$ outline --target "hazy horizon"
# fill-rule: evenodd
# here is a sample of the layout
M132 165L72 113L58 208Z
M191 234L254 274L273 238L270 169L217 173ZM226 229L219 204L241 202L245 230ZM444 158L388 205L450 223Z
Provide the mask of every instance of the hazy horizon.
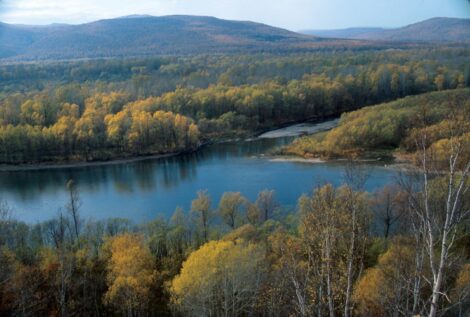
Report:
M56 0L0 0L0 21L7 23L42 25L56 23L78 24L90 22L102 19L115 18L124 16L145 14L154 16L177 15L188 15L211 16L223 19L236 20L249 20L296 31L311 29L337 29L359 27L381 27L388 28L399 27L436 17L470 18L470 0L450 0L443 4L441 0L399 0L392 2L381 0L376 1L370 0L355 1L333 0L327 2L318 0L281 0L274 3L262 0L256 2L245 0L226 0L222 1L212 0L138 0L128 3L117 5L110 0L102 0L98 2L91 0L70 0L66 3Z

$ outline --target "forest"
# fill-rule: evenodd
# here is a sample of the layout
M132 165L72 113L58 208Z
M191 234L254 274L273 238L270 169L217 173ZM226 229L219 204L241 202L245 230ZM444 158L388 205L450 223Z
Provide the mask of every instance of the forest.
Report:
M226 192L216 205L207 191L198 191L189 210L176 209L171 219L160 219L137 225L126 219L113 218L102 221L81 218L80 187L71 180L66 185L70 199L56 218L42 223L30 224L15 220L7 203L3 203L0 210L0 316L323 316L465 316L470 308L469 225L469 164L460 165L458 156L464 145L455 138L448 156L448 166L435 174L436 163L428 146L422 147L420 172L400 175L396 182L370 193L364 190L367 171L351 162L345 169L343 186L322 185L299 197L297 210L284 210L277 201L275 192L267 189L259 193L255 201L250 201L238 192ZM422 134L416 139L425 142Z
M327 182L300 196L294 209L280 205L273 190L265 189L250 201L239 192L227 192L216 202L206 190L197 191L188 211L178 207L171 218L157 218L143 224L122 218L95 220L84 217L80 185L71 179L64 186L69 200L51 220L32 224L18 220L7 201L0 202L0 316L261 316L265 317L378 316L468 316L470 309L470 216L469 173L470 49L443 46L431 49L335 51L309 53L195 56L0 65L0 163L5 164L109 160L124 157L194 151L204 144L231 138L244 138L285 124L341 117L338 127L328 132L299 139L282 151L288 154L348 160L339 188ZM397 173L395 182L373 192L366 192L367 170L352 161L370 151L384 151L415 163L411 171Z
M0 67L2 90L0 94L0 163L24 163L107 160L118 157L152 154L173 153L196 150L201 144L236 135L245 136L288 123L324 119L366 106L426 92L468 87L470 83L470 66L468 48L440 48L431 50L349 52L304 54L290 56L260 55L250 56L210 57L206 56L179 58L174 57L124 61L80 62L5 65Z
M307 157L316 156L326 158L357 157L375 155L392 155L418 163L419 146L416 142L416 136L426 132L427 142L434 159L446 165L446 158L451 145L450 138L456 138L464 144L464 151L460 154L462 163L470 160L470 90L466 88L425 94L403 98L389 103L367 107L352 112L344 113L341 118L339 126L329 132L305 137L298 139L281 151L286 154L291 154Z

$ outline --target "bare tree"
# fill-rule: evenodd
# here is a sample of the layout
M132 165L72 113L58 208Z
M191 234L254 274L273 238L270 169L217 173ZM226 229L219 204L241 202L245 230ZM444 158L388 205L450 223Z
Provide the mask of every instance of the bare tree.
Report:
M385 239L388 239L391 230L399 221L403 217L405 209L406 195L399 190L401 189L397 186L387 185L382 188L374 193L373 202L374 216L382 223L383 227L383 234Z
M362 164L357 164L359 163L354 162L353 158L349 157L343 173L343 178L345 183L355 191L360 191L364 190L365 185L370 174L368 167Z
M75 183L73 180L69 180L66 185L69 193L69 201L66 208L72 220L73 230L76 241L80 240L79 239L81 223L79 213L82 203L80 197L79 192Z
M228 192L224 193L219 203L219 212L223 219L226 224L233 230L236 226L237 220L242 212L242 208L246 205L246 199L242 196L240 192Z
M346 210L350 217L350 225L347 231L349 242L349 247L347 253L347 282L344 305L344 317L348 317L352 314L351 295L352 297L353 284L356 278L361 274L362 266L358 268L355 265L358 256L361 258L360 263L362 263L362 259L364 254L367 231L367 222L365 214L365 207L361 202L365 201L361 197L366 182L369 175L363 166L355 164L350 160L345 169L344 177L348 186L345 188L346 192Z
M429 302L429 317L437 316L441 297L449 298L443 289L443 279L451 264L452 250L459 228L468 217L470 213L470 209L465 199L469 189L468 177L470 168L470 159L463 154L466 146L464 138L460 138L458 130L465 126L465 122L459 122L454 116L448 132L447 167L443 169L433 155L429 144L433 141L429 139L426 127L426 113L423 112L424 127L415 140L419 155L419 162L422 178L422 183L419 191L415 191L408 185L410 205L417 218L418 222L415 228L422 237L432 277L428 281L433 289Z
M11 209L8 204L4 201L0 201L0 246L6 244L10 235L9 232L9 228L11 221L12 213Z
M263 220L266 221L271 218L273 213L278 206L278 204L275 199L275 194L274 190L269 190L265 189L259 193L255 204L257 205L263 216Z
M60 316L64 317L69 315L68 312L68 294L70 290L73 267L73 263L69 248L70 248L72 237L67 238L67 233L70 232L68 220L64 217L62 213L59 212L58 219L54 219L46 223L46 227L51 240L55 246L57 254L58 265L56 279L54 282L54 287Z
M198 191L197 198L192 201L191 210L192 213L197 216L199 224L203 232L203 236L204 242L208 242L208 230L209 222L211 214L211 199L206 189L203 191Z
M286 288L292 288L292 292L288 292L285 288L283 291L292 295L294 306L299 316L306 317L311 315L311 307L314 302L310 297L309 288L311 283L313 264L315 264L313 257L314 252L309 244L301 240L303 239L289 237L284 231L280 230L270 237L271 246L274 253L279 261L276 266L286 282Z

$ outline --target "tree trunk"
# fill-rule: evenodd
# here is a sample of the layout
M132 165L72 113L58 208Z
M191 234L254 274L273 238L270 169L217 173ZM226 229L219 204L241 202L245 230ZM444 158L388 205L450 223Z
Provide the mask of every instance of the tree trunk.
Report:
M331 259L331 254L329 238L327 238L326 247L326 254L327 260L326 264L327 284L327 293L329 312L329 316L331 317L335 317L334 306L332 290L331 281L331 263L330 265Z
M351 189L350 195L352 196L350 197L352 204L352 228L349 254L348 255L347 283L346 294L344 309L344 317L349 317L350 311L350 300L352 289L353 269L353 265L356 237L356 209L354 199L355 199L354 194Z

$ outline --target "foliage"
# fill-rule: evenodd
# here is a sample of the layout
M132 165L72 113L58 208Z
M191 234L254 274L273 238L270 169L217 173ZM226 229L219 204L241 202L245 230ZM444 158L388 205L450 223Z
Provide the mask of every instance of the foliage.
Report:
M123 219L96 221L80 219L75 230L73 213L61 214L47 223L27 225L5 216L0 220L2 231L9 233L0 240L0 311L4 316L29 315L125 315L129 316L178 315L191 316L214 315L244 316L249 315L296 316L329 315L388 316L422 314L426 312L432 292L428 282L432 277L421 235L410 227L418 220L411 211L413 201L421 200L422 192L412 199L409 193L389 188L380 191L374 199L368 194L347 185L337 188L327 184L299 198L298 213L288 216L272 213L266 222L257 206L236 193L227 193L219 203L220 208L214 212L208 192L199 192L191 213L210 215L211 221L204 222L208 243L202 240L203 225L200 217L191 217L178 207L170 220L160 219L136 226ZM439 311L452 313L465 312L468 299L468 234L464 226L459 226L452 249L453 261L446 267L443 291L447 299L439 301ZM439 211L447 203L443 188L448 178L434 178L430 185L432 212L439 224ZM223 210L242 204L256 209L256 221L247 225L249 215L238 209L235 229L220 224L227 215ZM377 219L370 219L370 211L376 211L374 217L395 216L399 209L400 221L393 222L386 238L377 237L372 229ZM389 214L383 211L388 206L387 199L392 200L392 209ZM466 197L461 203L463 211L469 206ZM69 182L69 189L79 189Z
M140 59L0 66L0 77L4 93L0 94L0 161L4 163L23 163L71 160L104 160L121 156L189 151L197 148L201 142L238 134L244 135L290 122L325 118L373 104L398 98L436 90L466 87L470 82L465 65L469 63L467 49L438 48L432 51L408 50L397 52L368 51L359 53L343 52L335 54L319 53L285 55L259 55L168 57ZM332 154L356 149L358 137L367 136L367 148L381 146L398 146L409 123L409 109L395 109L383 112L367 111L368 120L358 120L350 134L337 130L324 146ZM306 153L317 146L308 144L296 152ZM362 128L369 122L374 122L367 130ZM356 120L348 115L343 121Z
M319 140L314 137L305 137L295 141L292 145L287 147L286 152L306 156L340 157L350 155L364 154L370 151L385 149L400 149L404 151L413 153L418 150L416 146L416 136L421 135L426 132L428 145L434 150L437 159L442 161L450 146L448 138L452 135L459 136L461 142L468 142L468 118L470 111L470 89L458 89L457 90L425 94L413 97L409 97L385 104L368 107L342 115L339 126L330 131ZM462 161L469 157L465 151L462 156ZM461 119L450 118L453 115L460 115ZM426 128L421 128L424 120L426 121ZM459 129L454 128L458 125Z
M144 243L142 237L130 234L124 234L111 238L104 246L105 250L109 248L110 256L107 266L107 272L108 290L104 296L105 302L121 311L128 316L134 316L138 312L146 311L148 307L148 299L150 295L151 286L155 281L155 274L153 262L153 258L148 247Z
M216 241L205 244L198 250L192 253L184 263L180 273L171 283L174 304L183 312L190 316L225 315L240 316L250 311L262 280L264 254L263 249L256 245L237 240L238 241Z

